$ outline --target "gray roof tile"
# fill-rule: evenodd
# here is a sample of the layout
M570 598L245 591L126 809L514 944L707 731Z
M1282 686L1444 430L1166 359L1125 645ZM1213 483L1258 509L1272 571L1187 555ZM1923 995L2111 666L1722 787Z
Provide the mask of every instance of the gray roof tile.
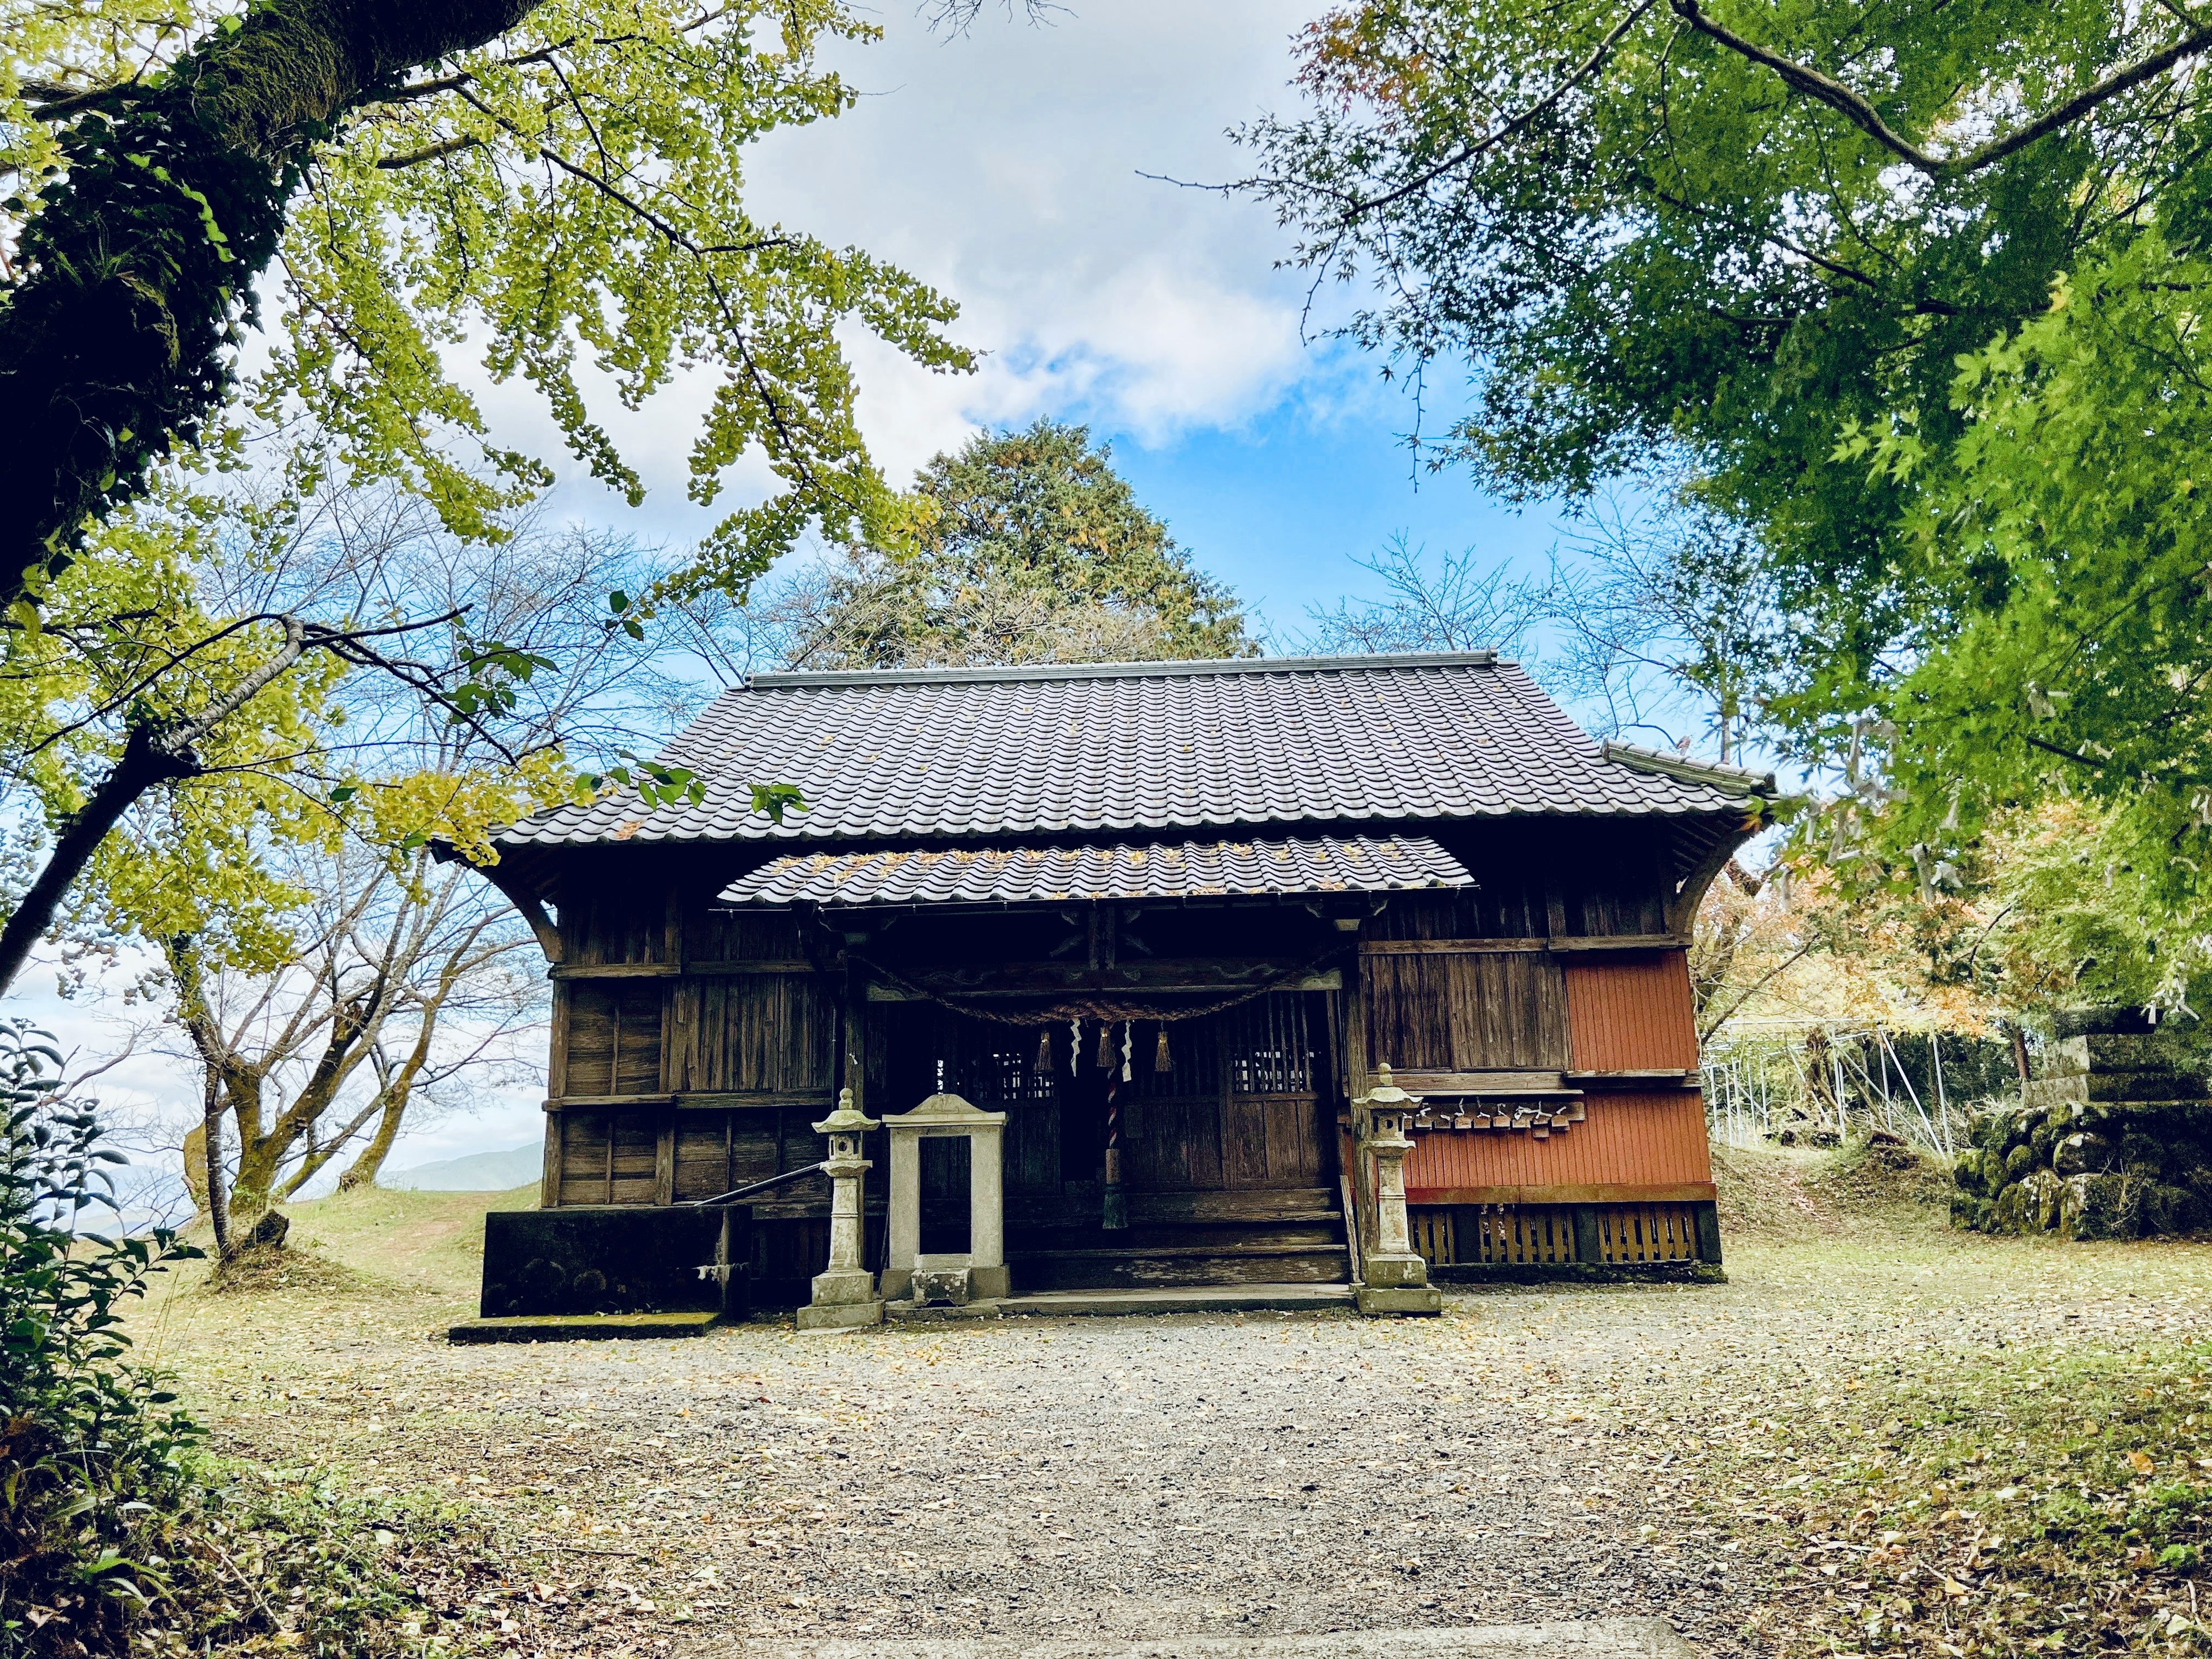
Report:
M646 810L632 793L535 814L499 838L509 847L610 842L940 839L1358 821L1448 820L1540 814L1632 816L1726 811L1761 786L1755 775L1596 744L1513 664L1481 653L994 669L764 674L722 695L664 751L663 760L696 771L708 786L702 803ZM750 806L750 785L796 784L808 805L778 827Z
M1188 898L1471 887L1474 881L1461 864L1426 836L1357 836L1035 848L884 849L843 854L815 853L780 857L739 879L720 894L720 903L740 908L783 908L797 903L853 906Z

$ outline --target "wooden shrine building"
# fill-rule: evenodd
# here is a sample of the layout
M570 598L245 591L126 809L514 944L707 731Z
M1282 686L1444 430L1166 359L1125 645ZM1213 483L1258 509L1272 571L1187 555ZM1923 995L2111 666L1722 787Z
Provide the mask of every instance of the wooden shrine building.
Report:
M1003 1252L1013 1292L1169 1285L1357 1283L1377 1229L1375 1162L1356 1149L1354 1111L1385 1064L1413 1095L1402 1169L1413 1246L1437 1270L1718 1259L1686 942L1706 884L1759 821L1771 778L1587 738L1516 664L1478 653L994 669L763 674L720 696L663 756L706 781L704 802L646 808L633 793L542 813L504 833L490 878L527 915L551 963L554 998L542 1205L560 1212L679 1206L823 1160L822 1121L845 1085L872 1124L945 1095L1002 1119ZM830 1182L818 1174L760 1195L744 1248L755 1303L802 1303L830 1249ZM965 1249L971 1140L920 1139L920 1249ZM885 1267L886 1131L871 1126L859 1249L869 1271ZM753 785L795 785L806 804L778 823L751 806Z

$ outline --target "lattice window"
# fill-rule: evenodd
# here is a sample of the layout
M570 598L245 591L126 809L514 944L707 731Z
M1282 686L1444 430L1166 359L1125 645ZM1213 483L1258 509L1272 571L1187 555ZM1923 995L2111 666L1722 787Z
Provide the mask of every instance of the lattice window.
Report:
M1457 1261L1455 1214L1449 1208L1415 1208L1408 1211L1409 1228L1414 1250L1431 1266L1455 1265Z
M985 1040L992 1045L967 1048L962 1057L957 1091L972 1103L991 1111L1011 1106L1046 1103L1058 1099L1058 1066L1037 1067L1037 1046L1034 1039L1021 1042L1018 1027L1016 1043L1008 1045L1004 1027ZM962 1033L971 1040L974 1033Z
M1656 1204L1604 1206L1599 1215L1601 1256L1607 1262L1686 1261L1698 1260L1695 1206Z
M1309 1094L1314 1092L1317 1056L1309 1034L1304 997L1296 993L1273 993L1242 1005L1226 1014L1231 1092L1241 1094Z
M1139 1098L1218 1097L1220 1088L1220 1022L1218 1017L1168 1024L1166 1030L1170 1065L1165 1072L1158 1068L1159 1037L1162 1027L1159 1022L1137 1021L1132 1057L1133 1085Z
M1571 1263L1576 1260L1572 1212L1567 1207L1536 1206L1492 1209L1486 1206L1471 1218L1474 1224L1459 1229L1463 1261L1499 1265L1549 1265Z

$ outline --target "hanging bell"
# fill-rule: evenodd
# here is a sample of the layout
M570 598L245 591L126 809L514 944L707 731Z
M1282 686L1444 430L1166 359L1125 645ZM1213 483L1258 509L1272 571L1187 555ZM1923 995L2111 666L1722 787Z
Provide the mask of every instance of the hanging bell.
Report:
M1040 1073L1048 1073L1052 1061L1051 1035L1049 1027L1041 1029L1034 1069Z
M1153 1065L1154 1071L1161 1074L1173 1071L1173 1062L1170 1048L1167 1023L1163 1022L1158 1034Z
M1115 1062L1109 1022L1101 1021L1099 1036L1095 1064L1101 1069L1110 1069Z

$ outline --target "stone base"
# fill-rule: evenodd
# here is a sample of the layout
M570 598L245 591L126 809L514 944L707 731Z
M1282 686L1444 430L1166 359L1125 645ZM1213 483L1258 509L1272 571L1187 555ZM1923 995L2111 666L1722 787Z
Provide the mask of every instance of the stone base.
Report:
M1427 1265L1424 1258L1417 1255L1401 1255L1376 1254L1368 1256L1364 1265L1364 1278L1369 1286L1379 1288L1422 1287L1427 1284Z
M910 1299L917 1303L963 1305L972 1299L971 1270L967 1267L917 1267L912 1273Z
M884 1319L896 1322L921 1322L961 1320L996 1319L1003 1313L999 1303L994 1300L973 1300L960 1304L918 1304L910 1301L893 1301L882 1304Z
M1441 1291L1426 1285L1417 1286L1382 1286L1362 1285L1356 1290L1356 1302L1360 1313L1368 1316L1432 1316L1441 1314L1443 1304Z
M969 1273L971 1300L993 1300L1005 1297L1011 1293L1011 1268L1001 1263L996 1266L970 1267Z
M861 1269L833 1269L814 1277L811 1281L812 1305L860 1304L879 1301L873 1275Z
M800 1331L830 1331L858 1328L880 1324L884 1318L885 1304L879 1301L807 1305L798 1309L795 1320Z

